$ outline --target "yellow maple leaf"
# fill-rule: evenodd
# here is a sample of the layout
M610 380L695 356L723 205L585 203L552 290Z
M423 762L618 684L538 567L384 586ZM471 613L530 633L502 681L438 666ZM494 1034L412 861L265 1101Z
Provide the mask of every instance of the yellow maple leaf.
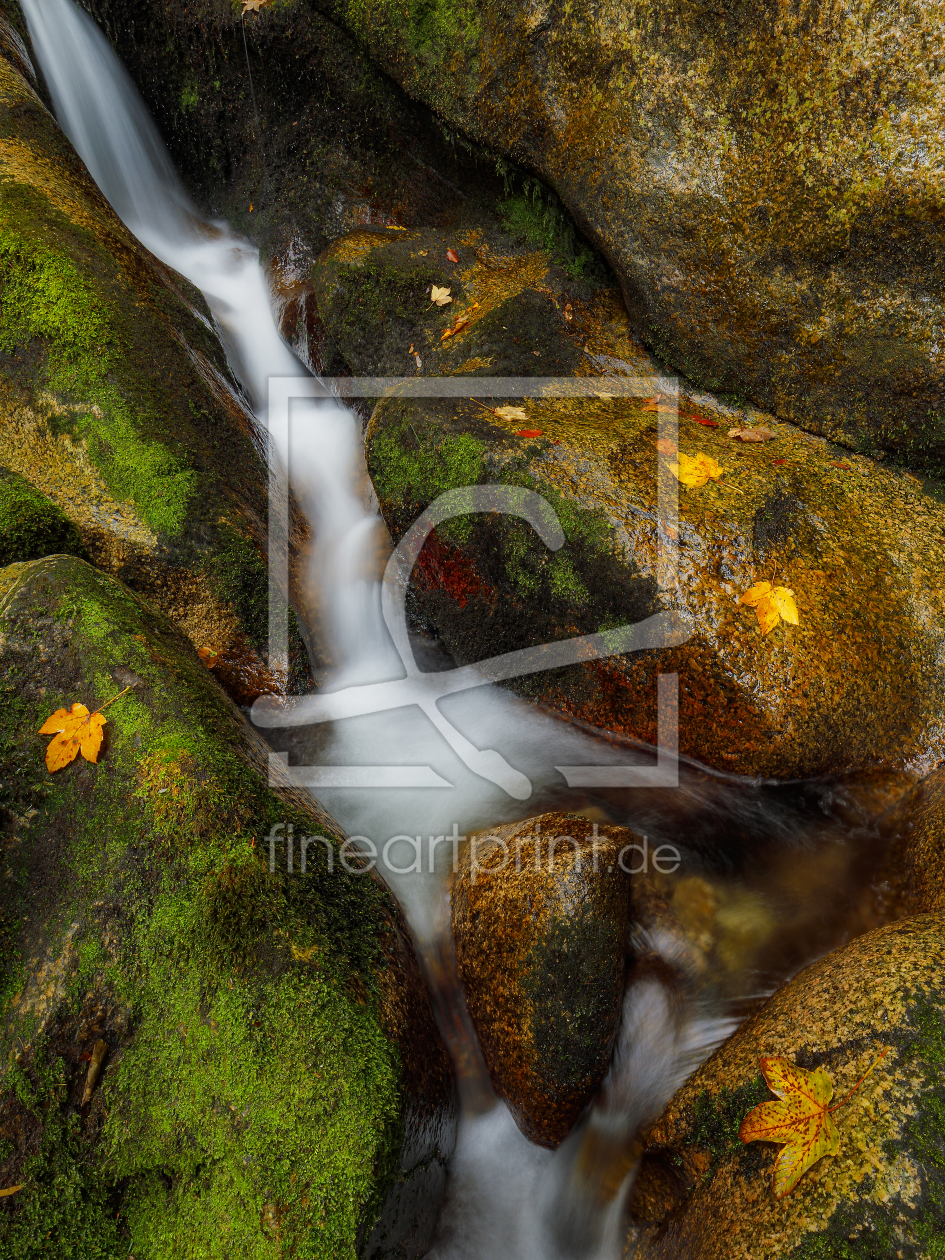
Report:
M258 12L270 4L272 0L243 0L243 4L242 13L244 14L250 11Z
M772 629L782 620L793 625L799 625L799 618L794 593L791 589L781 586L774 587L768 580L753 584L740 598L739 603L755 609L762 635L766 635Z
M773 1190L776 1199L787 1195L811 1166L826 1155L836 1155L841 1137L830 1115L843 1106L869 1073L888 1051L884 1051L849 1093L832 1107L828 1107L833 1091L831 1078L823 1067L808 1071L781 1057L761 1058L759 1064L766 1083L778 1099L760 1104L747 1115L740 1126L739 1135L742 1142L765 1141L784 1144L775 1164Z
M699 488L705 485L710 479L717 480L721 477L724 470L715 460L701 452L693 456L689 456L679 450L678 455L678 462L670 463L668 467L681 483L690 488Z
M528 418L525 408L514 406L502 406L494 409L494 414L500 418L509 421L524 421Z
M431 299L432 303L438 306L443 306L454 301L450 295L450 288L431 285Z
M48 744L45 760L48 771L54 772L71 763L80 752L85 760L96 765L103 738L103 729L106 719L101 711L131 688L127 687L92 713L82 703L74 703L69 710L62 708L50 715L39 730L38 734L54 734L55 738Z

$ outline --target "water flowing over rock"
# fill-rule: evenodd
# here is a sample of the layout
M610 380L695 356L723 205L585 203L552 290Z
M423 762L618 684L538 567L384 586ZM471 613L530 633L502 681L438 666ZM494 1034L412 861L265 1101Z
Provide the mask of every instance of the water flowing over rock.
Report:
M945 563L945 514L936 485L840 450L753 409L733 409L717 397L684 391L679 400L678 449L715 459L724 475L696 490L679 485L679 520L662 530L657 515L657 476L676 456L656 450L663 412L656 367L631 336L618 295L603 288L581 301L545 254L495 247L487 235L365 230L343 238L323 254L312 280L324 325L355 373L399 374L419 355L422 375L608 377L592 386L601 395L577 399L381 399L368 429L368 463L385 519L396 541L436 495L454 487L478 483L520 485L539 491L556 510L568 541L551 554L524 523L481 514L440 528L422 553L414 579L414 615L437 632L461 663L640 620L662 606L680 608L692 622L692 638L682 646L615 657L520 679L517 689L573 718L650 743L656 743L656 673L679 674L680 751L726 771L792 777L884 766L923 769L941 757L943 596L931 576ZM738 599L762 579L784 585L795 592L800 621L761 635L756 612ZM624 374L652 380L650 399L607 397ZM727 436L743 426L768 427L775 439L755 444ZM450 286L453 302L441 308L430 303L431 285ZM458 265L445 257L447 242L458 249ZM519 408L504 417L495 409L502 403ZM469 322L443 341L460 316Z
M634 838L621 828L599 828L578 817L553 813L497 828L470 841L454 881L451 902L458 964L470 1014L496 1091L507 1101L522 1131L534 1141L553 1148L561 1142L603 1078L618 1025L626 971L628 878L619 865L622 848Z
M647 0L590 10L553 3L431 5L390 0L320 0L319 9L354 34L375 63L454 128L542 177L617 271L636 332L667 362L704 387L746 395L776 414L835 440L902 451L913 462L940 464L945 447L942 344L943 296L940 102L943 70L941 8L899 1L879 14L867 3L807 10L785 2L721 11L686 2L667 8ZM215 105L238 63L238 11L218 0L180 7L167 1L139 19L161 49L160 72L127 29L121 44L164 117L164 130L185 149L198 124L215 136L238 128L247 135L253 109L245 83L233 123ZM290 38L306 49L323 17L296 5L274 7L246 20L256 77L272 80ZM277 164L292 132L288 112L265 103L262 147ZM98 0L92 5L120 33L127 7ZM294 201L301 186L316 194L318 181L292 161ZM294 74L271 95L294 101L305 81ZM173 87L166 87L164 50L171 54ZM233 67L211 72L210 61ZM424 222L415 212L400 222Z
M5 975L13 977L3 999L0 1185L24 1185L0 1214L0 1244L9 1255L27 1255L34 1238L54 1226L61 1254L154 1254L183 1237L204 1257L259 1253L260 1239L313 1256L419 1257L429 1245L454 1134L452 1075L402 920L391 896L371 875L341 867L338 826L297 789L266 786L267 752L171 621L119 582L75 558L59 556L0 570L0 808L4 853L0 914ZM50 712L80 700L92 709L123 688L131 688L106 712L105 743L97 766L80 759L52 776L42 763L47 740L35 734Z
M0 561L25 560L61 550L81 554L143 593L182 626L196 646L210 648L243 702L277 686L255 654L265 645L268 589L262 550L266 537L266 465L255 424L227 363L201 294L144 249L118 220L21 70L9 26L0 40L0 106L4 117L0 156L0 248L4 261L0 303L0 412Z
M945 996L941 985L945 956L945 919L939 914L914 917L864 936L806 969L765 1004L676 1094L665 1112L644 1138L643 1160L630 1201L630 1230L625 1254L639 1260L757 1260L762 1256L795 1257L896 1255L913 1258L930 1255L945 1224L945 1184L942 1169L943 1066L945 1062ZM759 1057L784 1056L805 1069L826 1068L838 1103L885 1049L887 1054L833 1118L841 1134L838 1154L816 1163L785 1199L772 1196L772 1170L779 1147L762 1141L743 1146L737 1135L742 1120L754 1106L772 1097L759 1072Z

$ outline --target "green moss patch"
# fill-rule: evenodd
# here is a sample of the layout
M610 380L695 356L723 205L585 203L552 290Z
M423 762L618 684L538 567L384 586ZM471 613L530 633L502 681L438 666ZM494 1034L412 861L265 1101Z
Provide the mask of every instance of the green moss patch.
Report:
M77 529L60 508L35 489L28 481L0 466L0 567L13 562L31 560L55 553L67 553L82 556L85 550Z

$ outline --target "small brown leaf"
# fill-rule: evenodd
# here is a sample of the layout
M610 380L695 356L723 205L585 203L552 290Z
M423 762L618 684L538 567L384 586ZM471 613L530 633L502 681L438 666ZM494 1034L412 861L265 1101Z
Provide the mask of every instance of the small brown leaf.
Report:
M728 437L746 442L764 442L773 440L777 437L776 433L765 427L751 427L747 428L735 428L728 431Z
M656 441L656 448L661 454L673 455L677 453L678 449L677 444L670 439L666 438L661 438Z
M832 466L842 470L851 470L851 466L848 462L831 460L832 461L828 461Z
M449 261L453 263L459 263L459 257L454 248L448 248L446 256Z

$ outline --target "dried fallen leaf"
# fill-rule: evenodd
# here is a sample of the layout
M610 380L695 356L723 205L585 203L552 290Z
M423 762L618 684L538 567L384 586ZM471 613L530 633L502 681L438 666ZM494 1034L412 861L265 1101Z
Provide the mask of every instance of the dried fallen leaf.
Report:
M453 301L451 296L449 287L439 287L434 284L431 288L431 299L432 303L438 306L443 306Z
M676 454L678 450L677 444L669 438L659 438L655 444L657 449L660 453L670 455Z
M242 13L244 14L250 11L257 12L271 4L271 0L243 0L243 4Z
M535 429L524 429L517 432L517 436L528 438L534 438L542 435L542 431Z
M513 406L505 406L488 410L494 410L494 414L500 418L507 421L516 420L527 420L527 414L525 408Z
M107 1043L99 1038L95 1043L90 1058L81 1105L85 1106L90 1102L101 1071L102 1064L108 1049Z
M776 433L765 427L751 427L747 428L735 428L728 431L728 437L746 442L763 442L773 440L777 437Z
M468 325L469 321L469 316L457 316L453 325L444 332L441 337L441 341L445 340L455 335Z
M844 470L851 470L852 466L848 463L843 461L836 461L832 460L827 462L834 467Z
M421 357L418 353L414 353L414 357L416 366L419 371L422 367L422 361Z
M678 462L668 464L670 470L682 484L690 488L696 489L705 485L710 479L717 480L721 477L724 470L715 460L701 452L692 457L678 451Z
M449 261L455 263L459 263L459 258L457 252L452 248L448 248L446 255Z
M428 256L430 250L422 250L418 252L418 256L423 257Z
M872 1069L886 1055L885 1050L846 1096L832 1107L828 1107L833 1091L831 1079L823 1067L810 1071L798 1067L785 1058L760 1058L759 1063L766 1082L778 1099L757 1105L742 1122L738 1135L743 1143L761 1140L784 1144L775 1164L773 1189L774 1197L781 1198L788 1194L807 1170L825 1155L836 1155L841 1137L830 1115L845 1104Z
M214 649L205 646L198 649L198 655L208 669L213 669L219 662L219 654Z
M611 394L599 391L593 391L595 396L602 400L612 400L614 396Z
M85 760L96 764L103 737L102 730L106 720L100 712L91 713L82 703L74 703L70 710L60 709L51 715L39 730L39 734L56 734L48 746L45 759L48 771L54 772L71 763L80 751Z
M6 1188L0 1189L0 1197L4 1197L12 1195L23 1189L23 1183Z
M739 602L749 607L754 607L762 635L766 635L772 629L782 620L789 624L798 625L799 619L793 591L783 586L774 587L769 581L762 581L755 584L741 596Z
M713 419L694 413L682 413L680 418L696 422L705 427L719 427L719 422Z

